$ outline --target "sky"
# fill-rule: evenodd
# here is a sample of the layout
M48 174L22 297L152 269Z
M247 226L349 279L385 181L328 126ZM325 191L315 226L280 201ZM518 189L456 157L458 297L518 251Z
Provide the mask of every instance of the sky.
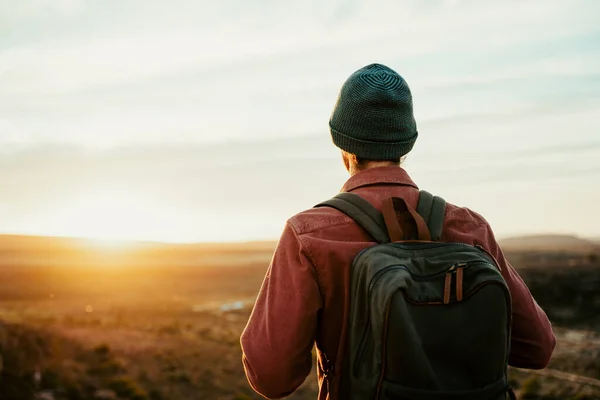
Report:
M600 2L593 0L528 0L524 1L458 0L335 1L179 0L0 0L0 233L73 236L179 242L278 239L287 218L338 193L348 176L329 135L328 121L341 85L354 70L375 62L390 66L405 78L412 91L419 138L404 167L420 187L484 215L498 238L523 234L558 233L600 238Z

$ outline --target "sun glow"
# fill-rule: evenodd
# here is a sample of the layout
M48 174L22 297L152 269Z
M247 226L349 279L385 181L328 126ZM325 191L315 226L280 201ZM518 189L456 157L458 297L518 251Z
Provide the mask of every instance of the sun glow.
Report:
M59 212L64 216L64 229L69 231L76 232L78 236L91 237L103 240L105 244L120 239L136 239L148 233L148 229L151 225L154 215L163 214L167 211L152 199L122 190L109 189L89 192L74 197L72 202Z
M183 243L202 242L240 241L256 240L257 232L260 239L276 237L279 233L281 216L274 216L269 219L262 215L249 213L243 210L238 213L218 208L213 205L203 207L201 203L189 203L184 206L180 203L174 203L166 196L151 195L137 187L109 186L98 185L93 189L77 192L56 200L47 199L44 209L28 215L21 220L20 229L14 233L32 235L76 237L89 239L85 245L101 251L117 252L121 249L125 250L135 241ZM267 222L269 230L255 228Z
M66 203L59 204L42 217L32 221L32 225L50 231L46 234L83 237L95 239L89 243L99 248L116 249L124 245L123 240L144 240L175 241L180 238L169 236L174 235L185 236L186 232L185 228L173 210L163 205L159 199L133 192L123 188L106 188L87 191L74 196Z

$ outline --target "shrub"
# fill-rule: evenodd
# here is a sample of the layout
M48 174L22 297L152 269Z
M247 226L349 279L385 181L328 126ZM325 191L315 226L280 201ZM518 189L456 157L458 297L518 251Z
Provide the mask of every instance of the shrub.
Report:
M525 400L526 399L538 399L540 390L541 390L541 385L537 376L532 376L523 381L521 388L521 398Z
M50 369L47 369L42 372L41 377L41 387L45 389L57 389L60 385L60 377L58 373L54 370Z
M149 398L152 400L163 400L163 397L161 393L158 389L153 389L149 391Z
M148 396L144 390L138 386L136 382L130 378L126 376L121 376L114 379L109 382L108 387L116 393L120 397L126 398L132 400L148 400Z
M186 371L182 370L173 370L168 372L168 376L169 380L173 382L190 383L191 379L189 375Z
M122 373L126 372L126 370L122 363L117 360L113 359L110 359L99 362L97 365L93 365L88 368L88 373L94 375L109 376L113 376Z
M110 347L106 344L99 344L94 348L94 352L99 355L102 356L107 357L110 353Z

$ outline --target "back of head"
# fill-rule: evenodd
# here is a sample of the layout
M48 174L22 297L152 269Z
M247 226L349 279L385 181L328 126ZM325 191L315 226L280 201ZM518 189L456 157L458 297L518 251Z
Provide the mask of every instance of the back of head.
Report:
M345 152L354 155L357 159L378 160L398 160L405 156L413 147L418 135L416 124L413 113L412 96L409 87L403 78L393 70L381 64L370 64L356 71L346 80L341 89L329 122L331 136L334 144Z

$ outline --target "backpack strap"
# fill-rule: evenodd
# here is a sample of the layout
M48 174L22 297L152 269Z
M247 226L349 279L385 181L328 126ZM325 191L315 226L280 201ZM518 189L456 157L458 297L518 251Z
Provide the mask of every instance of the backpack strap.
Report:
M421 190L417 207L417 212L423 217L427 224L433 241L440 241L442 233L445 215L446 202L443 198L433 195L425 190Z
M331 199L314 206L319 207L327 206L334 208L342 212L350 217L365 230L379 243L388 243L390 240L383 215L367 201L358 195L347 192L342 192Z

